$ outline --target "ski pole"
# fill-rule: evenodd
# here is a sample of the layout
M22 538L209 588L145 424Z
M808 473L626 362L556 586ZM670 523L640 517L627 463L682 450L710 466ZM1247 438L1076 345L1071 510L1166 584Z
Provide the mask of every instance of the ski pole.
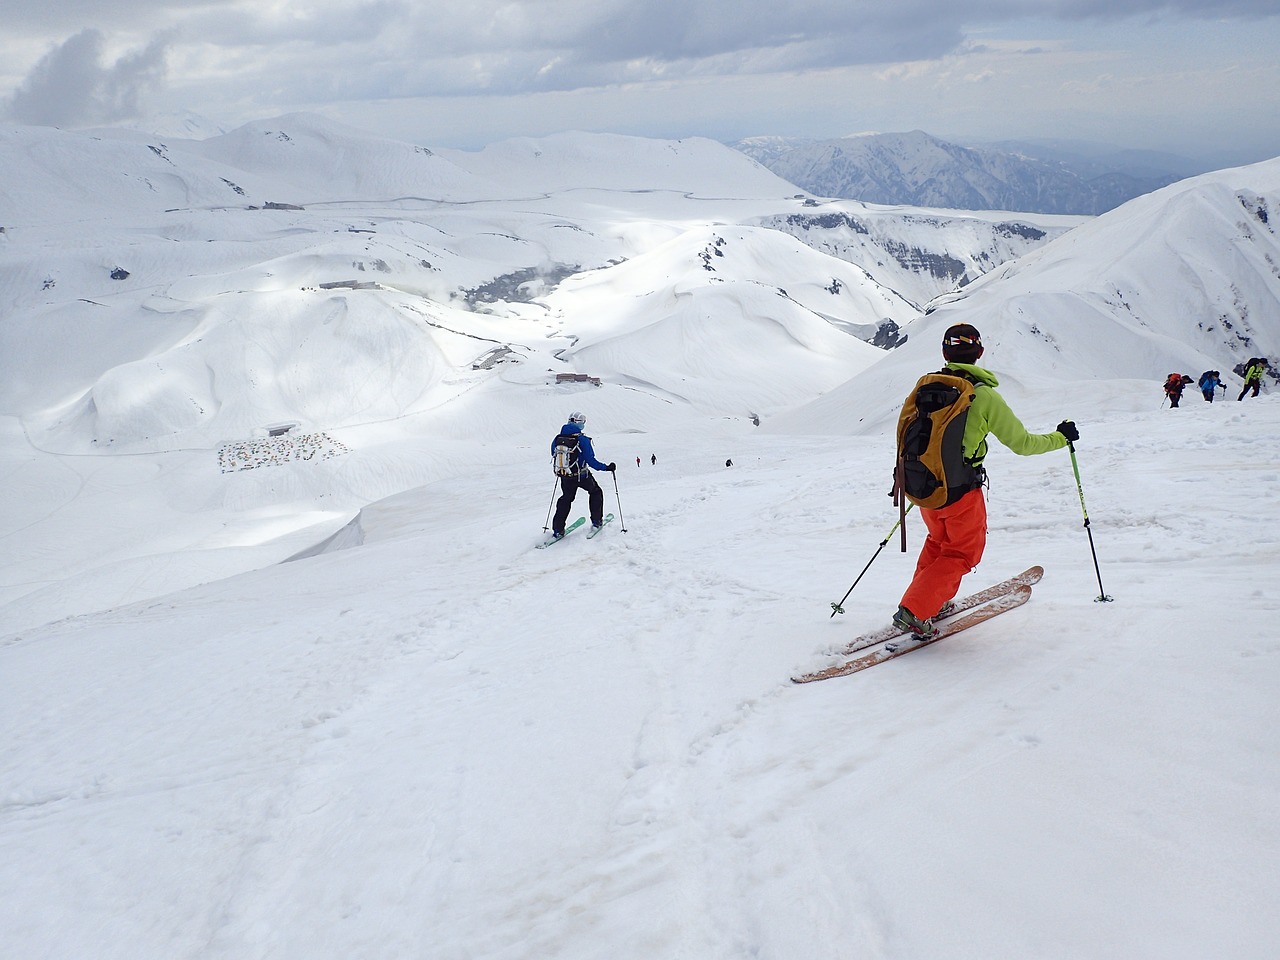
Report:
M618 504L618 510L622 533L627 532L620 501L620 494L619 492L616 471L612 471L615 487L615 498Z
M1083 491L1076 455L1073 442L1068 441L1068 446L1082 509L1084 521L1083 525L1088 535L1101 595L1095 598L1095 602L1111 602L1114 598L1106 594L1103 585L1086 506Z
M553 488L546 521L544 524L544 532L550 529L550 522L556 496L556 490L560 480L556 479L553 482Z
M837 613L841 614L845 612L842 605L857 585L903 521L906 512L914 507L914 503L908 502L906 509L879 545L876 551L850 587L840 602L831 602L832 611L832 619Z

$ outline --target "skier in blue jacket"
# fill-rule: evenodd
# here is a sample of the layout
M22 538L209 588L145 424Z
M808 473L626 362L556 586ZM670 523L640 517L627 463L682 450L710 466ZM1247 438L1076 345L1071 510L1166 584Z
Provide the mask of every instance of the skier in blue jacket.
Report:
M1206 401L1212 403L1215 397L1217 388L1222 386L1225 392L1225 387L1220 378L1220 372L1211 370L1203 372L1200 378L1198 384L1203 396Z
M599 528L603 522L603 491L588 468L611 472L616 471L616 463L604 464L596 458L590 437L582 433L586 420L584 413L576 411L570 414L559 435L551 442L553 458L558 439L565 436L574 436L577 440L577 458L570 475L560 477L562 493L558 500L552 523L553 537L557 539L563 536L568 515L579 487L588 492L590 519L593 528Z

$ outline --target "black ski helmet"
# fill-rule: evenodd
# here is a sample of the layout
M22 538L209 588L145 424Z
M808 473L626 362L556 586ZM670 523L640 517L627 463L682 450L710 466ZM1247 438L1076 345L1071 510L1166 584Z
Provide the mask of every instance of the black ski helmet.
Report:
M983 347L979 331L970 324L962 323L948 327L942 342L942 350L944 358L947 362L974 363L983 355Z

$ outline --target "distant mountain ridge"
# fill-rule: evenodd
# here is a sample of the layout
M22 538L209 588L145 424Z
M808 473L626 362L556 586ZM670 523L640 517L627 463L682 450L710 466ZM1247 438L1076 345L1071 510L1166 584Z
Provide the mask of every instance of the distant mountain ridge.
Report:
M817 195L884 204L976 210L1003 210L1051 214L1096 215L1200 171L1186 158L1154 153L1095 150L1063 141L1013 141L978 147L952 143L919 131L904 133L871 134L828 140L756 137L730 144L773 172Z

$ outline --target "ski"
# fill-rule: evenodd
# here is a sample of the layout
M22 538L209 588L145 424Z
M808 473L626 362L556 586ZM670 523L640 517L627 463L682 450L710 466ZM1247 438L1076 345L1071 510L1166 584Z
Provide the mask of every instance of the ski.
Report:
M947 614L935 617L935 622L941 624L947 620L1001 596L1020 585L1030 586L1039 582L1044 573L1043 567L1037 565L985 589L954 601L953 606ZM891 625L854 639L841 649L833 651L833 656L846 656L906 634L901 628Z
M569 525L562 536L558 538L550 535L542 542L536 545L538 549L543 549L566 538L571 533L587 522L585 517L580 517Z
M1003 594L959 616L954 616L942 622L935 633L927 638L906 638L895 646L886 645L881 648L835 664L821 670L792 677L794 683L808 683L852 674L919 649L962 631L1025 603L1031 596L1032 591L1029 585L1020 582Z
M586 535L588 539L592 538L599 534L607 524L614 519L614 515L611 513L604 516L600 527L589 529Z

